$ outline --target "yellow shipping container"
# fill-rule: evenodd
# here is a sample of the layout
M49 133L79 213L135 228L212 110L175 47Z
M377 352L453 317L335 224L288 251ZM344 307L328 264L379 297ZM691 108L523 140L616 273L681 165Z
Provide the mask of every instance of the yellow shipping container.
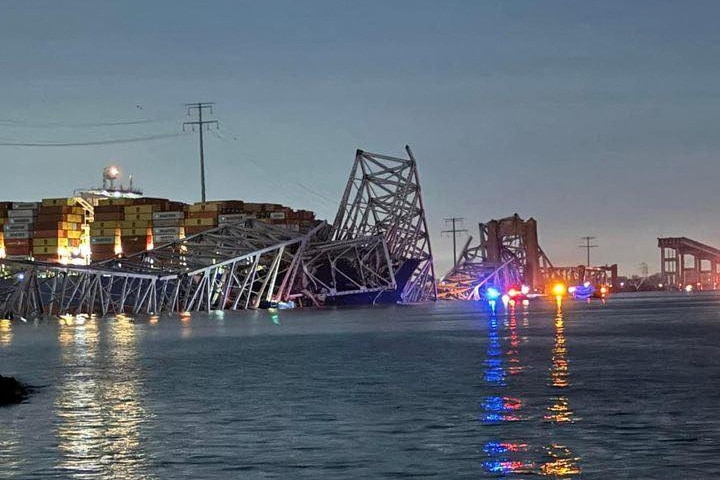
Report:
M114 236L116 231L116 228L105 228L103 229L91 228L90 233L91 237L93 237Z
M71 206L75 205L75 200L71 197L69 198L65 197L63 198L48 198L42 200L42 206Z
M91 231L95 229L100 229L115 228L120 227L122 222L118 220L114 220L110 221L97 221L90 224Z
M124 211L126 215L131 214L137 214L148 213L152 214L153 210L154 212L157 207L159 210L159 206L150 204L143 205L132 205L124 207Z
M121 229L121 236L125 237L134 236L146 236L147 234L147 228L125 228Z
M213 226L217 225L217 218L189 218L184 220L184 226Z
M144 213L130 214L126 213L125 216L125 221L152 221L152 213Z
M32 242L33 247L46 246L63 247L67 247L69 244L67 238L34 238Z
M136 220L134 221L123 221L121 224L121 228L125 229L130 228L146 228L152 226L152 220Z
M202 202L189 205L188 210L190 212L215 212L219 210L223 202L207 202L203 203Z
M68 214L65 219L67 222L76 223L81 223L83 220L83 215L75 214Z
M102 199L97 203L100 205L106 205L121 206L132 205L133 201L133 199L125 198L116 198L112 199Z
M71 231L67 231L67 238L70 239L77 239L81 238L82 234L82 231L78 230L69 230Z

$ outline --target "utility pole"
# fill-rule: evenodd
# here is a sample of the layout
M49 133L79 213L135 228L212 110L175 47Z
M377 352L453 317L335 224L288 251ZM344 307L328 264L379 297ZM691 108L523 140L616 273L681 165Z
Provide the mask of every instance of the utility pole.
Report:
M183 124L183 130L186 126L190 125L195 132L195 126L198 126L199 137L200 159L201 193L201 201L206 202L205 171L203 136L203 127L206 125L210 126L213 125L218 128L218 120L203 120L203 112L206 108L211 115L214 102L198 102L186 104L188 111L188 115L192 115L191 111L197 110L198 119L197 121L185 122Z
M452 230L445 230L441 231L441 234L451 233L453 240L453 255L454 267L457 267L456 239L457 234L467 233L467 229L456 229L456 222L461 224L464 220L463 218L455 217L445 219L446 224L452 223Z
M596 239L596 237L592 236L584 236L580 238L585 241L585 245L580 245L579 248L583 248L586 249L587 259L586 266L589 267L590 265L590 249L592 248L596 248L599 246L597 245L591 245L590 241Z

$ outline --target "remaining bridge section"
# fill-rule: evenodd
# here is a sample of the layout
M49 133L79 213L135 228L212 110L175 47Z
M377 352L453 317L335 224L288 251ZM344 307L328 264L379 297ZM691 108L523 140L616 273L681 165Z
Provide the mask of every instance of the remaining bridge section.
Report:
M685 237L667 237L658 239L658 246L661 252L661 274L664 282L669 286L681 288L686 285L693 285L708 289L716 289L719 280L718 269L720 262L720 249L699 242Z

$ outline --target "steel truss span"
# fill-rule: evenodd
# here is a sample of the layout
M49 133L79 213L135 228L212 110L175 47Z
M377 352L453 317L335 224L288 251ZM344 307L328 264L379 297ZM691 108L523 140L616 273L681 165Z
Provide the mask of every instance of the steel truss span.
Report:
M469 238L462 251L458 264L445 274L439 283L439 298L445 300L478 300L481 296L481 289L487 285L492 285L504 291L511 286L527 285L535 291L544 291L547 286L557 281L572 285L578 285L588 281L596 285L615 285L617 278L617 265L589 267L585 266L562 267L554 266L540 246L537 231L537 223L532 217L525 221L517 214L512 216L479 224L479 243L471 247L472 237Z
M309 231L298 233L254 220L232 223L134 255L83 266L64 266L60 264L0 259L0 316L34 318L46 315L81 314L156 314L168 312L227 310L258 308L265 302L295 301L302 304L344 303L337 299L356 298L362 303L374 303L382 298L410 302L434 300L436 296L433 265L416 164L410 148L406 147L409 160L358 151L338 214L332 226L322 222Z
M368 236L381 235L384 239L396 278L402 276L404 284L398 285L400 302L434 301L437 297L433 259L423 203L416 161L409 146L405 146L408 159L397 158L358 150L345 191L332 228L331 237L332 241L346 241Z

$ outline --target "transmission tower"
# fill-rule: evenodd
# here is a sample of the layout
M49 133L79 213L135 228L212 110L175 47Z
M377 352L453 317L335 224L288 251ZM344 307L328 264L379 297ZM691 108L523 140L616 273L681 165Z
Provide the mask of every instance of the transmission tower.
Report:
M200 165L201 187L201 201L206 202L205 170L204 155L203 132L205 124L209 127L213 125L218 128L218 120L203 120L203 111L207 109L211 115L214 102L199 102L186 104L188 111L188 115L192 115L192 111L197 111L198 121L183 122L183 129L190 125L194 131L196 125L199 133Z
M585 241L585 245L580 245L579 248L583 248L586 249L586 266L589 267L590 265L590 249L592 248L596 248L599 246L597 245L593 245L590 243L592 239L593 240L597 238L593 236L584 236L580 238Z
M456 222L462 224L464 218L455 217L451 217L445 219L446 224L451 224L452 228L449 230L445 230L441 231L441 235L444 234L452 234L453 242L453 266L457 268L457 263L456 240L457 234L466 234L468 230L464 229L456 229Z

